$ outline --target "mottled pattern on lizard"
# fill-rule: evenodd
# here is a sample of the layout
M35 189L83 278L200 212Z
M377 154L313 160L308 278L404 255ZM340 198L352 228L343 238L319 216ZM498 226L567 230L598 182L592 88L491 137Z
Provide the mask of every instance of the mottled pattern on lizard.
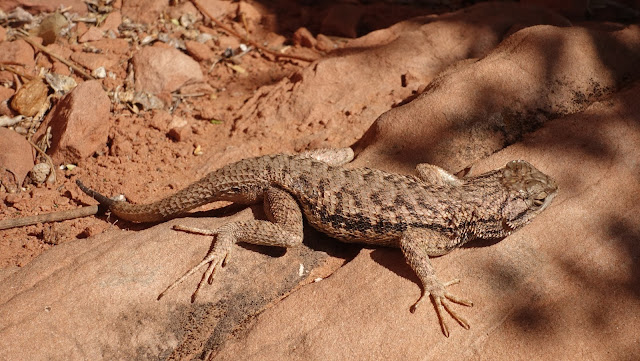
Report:
M139 205L111 200L77 182L83 191L97 200L119 218L135 222L155 222L173 218L204 204L221 200L244 204L263 202L268 220L250 220L231 223L214 230L203 230L178 226L177 229L217 236L216 243L204 260L167 288L158 298L205 265L209 265L192 297L192 302L206 281L210 283L218 265L222 265L235 242L288 247L300 245L303 235L303 214L311 225L320 231L343 242L353 242L401 248L407 262L419 277L423 286L422 295L411 308L412 312L427 294L432 297L443 333L448 337L449 331L443 316L445 310L464 328L469 328L468 323L451 308L451 302L472 306L471 302L458 298L446 290L446 286L453 284L459 280L442 283L436 276L429 257L443 255L472 239L490 239L504 237L526 224L549 205L558 190L554 181L525 161L511 161L503 168L472 177L458 178L436 166L425 164L417 165L417 176L400 175L369 168L344 168L339 166L353 159L351 148L312 151L296 155L279 154L247 159L225 166L171 196L151 204Z

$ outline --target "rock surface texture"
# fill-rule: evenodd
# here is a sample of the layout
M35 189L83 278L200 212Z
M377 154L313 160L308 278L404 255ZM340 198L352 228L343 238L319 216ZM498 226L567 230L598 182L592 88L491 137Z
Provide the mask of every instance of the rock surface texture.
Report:
M318 146L353 146L357 157L350 165L411 174L416 163L431 162L454 173L469 168L477 175L516 159L525 159L556 180L560 189L552 205L529 225L501 241L472 243L432 261L440 278L462 280L452 290L475 303L463 311L472 328L465 330L452 324L450 338L442 336L435 313L425 304L413 314L408 309L420 294L419 282L397 249L348 246L305 227L305 245L287 250L237 245L226 267L217 272L213 284L204 288L195 303L188 302L200 276L193 276L157 302L157 295L207 254L212 237L173 231L176 224L212 229L233 221L264 217L259 207L197 212L194 216L143 226L118 222L101 234L56 245L25 266L0 269L0 360L101 359L310 360L440 360L444 359L533 360L590 358L596 360L640 360L640 202L640 101L640 26L575 24L550 11L512 3L487 3L449 14L415 18L358 38L279 82L266 83L235 112L230 130L236 140L170 185L184 185L229 161L249 155L241 145L252 140L264 153ZM188 58L189 74L145 88L136 78L136 85L152 92L170 92L187 81L202 78ZM96 184L103 192L127 191L127 178L119 184ZM133 147L137 137L118 133L111 143ZM149 63L157 50L170 65L174 50L147 48ZM142 170L131 182L144 183L154 172ZM159 198L149 191L132 199L140 203ZM198 127L185 134L185 140L198 135ZM135 135L149 136L143 127ZM129 121L121 116L119 126Z

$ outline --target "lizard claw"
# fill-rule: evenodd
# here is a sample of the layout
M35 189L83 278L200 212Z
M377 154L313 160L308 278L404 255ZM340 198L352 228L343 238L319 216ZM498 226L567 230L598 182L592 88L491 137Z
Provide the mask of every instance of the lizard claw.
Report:
M204 265L209 264L208 268L204 273L201 280L191 298L191 302L193 303L197 297L198 293L204 284L208 282L210 284L212 283L215 270L216 270L217 266L221 264L223 259L227 256L223 254L218 254L217 252L213 252L197 265L189 270L182 276L169 286L159 295L157 299L159 300L167 293L181 283L188 277L194 273Z
M451 303L457 303L469 307L473 306L472 302L458 297L446 291L445 287L451 285L461 282L457 279L445 283L435 289L429 291L423 290L421 297L411 306L410 310L413 314L420 303L424 300L428 293L431 297L435 306L436 312L443 334L447 337L449 337L449 330L443 316L446 311L457 322L465 329L469 329L470 327L468 322L461 316L451 308Z
M189 270L182 276L165 289L157 298L159 300L167 293L181 283L188 277L205 265L209 264L194 292L191 297L191 302L194 303L199 292L205 283L212 284L215 272L218 266L224 266L228 257L230 247L222 247L222 249L217 249L215 248L197 265ZM179 225L175 225L173 229L197 234L214 236L219 234L219 230L211 230Z

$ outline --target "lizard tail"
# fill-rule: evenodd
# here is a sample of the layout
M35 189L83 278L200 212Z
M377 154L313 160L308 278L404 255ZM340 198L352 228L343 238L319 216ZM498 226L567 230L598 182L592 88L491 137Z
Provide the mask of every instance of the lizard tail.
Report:
M76 183L81 190L88 195L98 201L101 207L109 211L118 218L137 223L164 221L182 215L187 211L208 202L207 198L190 190L189 188L194 188L193 185L175 195L150 204L134 204L124 201L117 201L109 198L85 186L80 180L76 180Z
M253 204L261 201L265 190L272 184L290 172L288 167L292 157L281 155L246 159L226 166L208 174L208 175L174 194L154 202L146 204L134 204L124 201L114 201L84 186L80 181L76 182L82 191L96 200L118 218L138 223L163 221L180 216L195 208L213 201L228 201L241 204Z
M83 185L80 181L75 181L82 191L99 202L101 206L108 210L114 215L121 219L137 223L165 221L172 218L178 217L199 206L218 200L244 204L251 204L259 201L268 183L265 179L246 174L241 180L226 177L225 169L223 168L192 184L172 195L154 202L146 204L134 204L124 201L115 201Z
M100 205L110 208L116 201L109 198L85 186L80 180L76 180L76 183L81 190L88 195L96 200L100 203Z

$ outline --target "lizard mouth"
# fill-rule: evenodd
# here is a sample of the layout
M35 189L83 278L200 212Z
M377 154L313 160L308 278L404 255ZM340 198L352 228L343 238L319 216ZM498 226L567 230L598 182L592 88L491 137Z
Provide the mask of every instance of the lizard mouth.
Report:
M556 190L550 194L547 195L544 199L545 200L537 199L533 201L536 206L539 201L540 203L539 207L539 211L542 211L548 207L557 194Z

